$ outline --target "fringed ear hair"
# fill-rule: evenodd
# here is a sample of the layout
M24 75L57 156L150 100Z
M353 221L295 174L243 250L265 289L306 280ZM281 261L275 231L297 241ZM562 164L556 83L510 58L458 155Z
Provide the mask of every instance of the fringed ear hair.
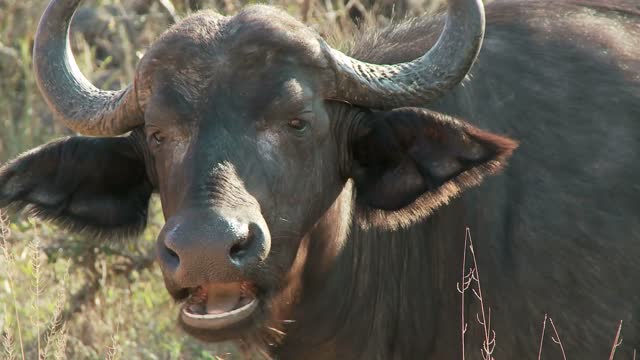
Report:
M420 108L401 108L392 111L371 113L370 118L363 122L355 138L350 139L353 162L351 166L351 176L355 182L359 220L365 226L377 226L393 229L409 225L425 217L465 189L479 184L484 176L493 174L502 169L518 143L506 137L481 130L449 116Z
M142 231L146 225L149 201L153 188L147 176L144 159L136 149L130 137L108 137L104 138L82 137L72 137L54 141L26 153L0 168L0 207L24 208L41 218L52 221L72 231L89 233L100 236L109 237L131 236Z

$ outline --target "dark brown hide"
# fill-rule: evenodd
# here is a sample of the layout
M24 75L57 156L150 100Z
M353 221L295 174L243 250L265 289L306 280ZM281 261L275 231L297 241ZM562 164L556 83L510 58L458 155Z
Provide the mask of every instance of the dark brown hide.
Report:
M179 302L203 294L202 288L241 286L260 303L250 317L222 329L197 328L179 320L187 332L206 341L237 339L280 359L461 359L459 283L466 226L472 230L486 305L491 307L491 323L497 334L496 357L510 359L535 358L544 314L554 317L567 355L577 359L606 359L619 320L624 320L624 341L616 354L627 359L640 344L640 293L632 287L640 281L636 265L640 250L639 132L637 123L640 105L640 13L630 1L535 1L494 1L487 8L487 31L480 57L462 83L424 108L403 107L382 111L326 98L328 84L337 79L315 33L279 10L262 6L249 7L231 18L204 11L180 22L161 37L140 62L134 89L100 98L110 104L136 92L134 118L120 117L120 124L145 124L124 138L70 138L34 150L0 168L0 206L27 206L73 230L90 230L103 234L126 233L143 228L150 191L159 192L167 224L158 239L158 257L169 293ZM411 61L433 46L443 25L442 18L412 20L355 38L350 56L363 61L381 64ZM479 305L469 292L465 304L467 359L478 359L483 337L474 319ZM557 358L557 348L547 337L542 358Z

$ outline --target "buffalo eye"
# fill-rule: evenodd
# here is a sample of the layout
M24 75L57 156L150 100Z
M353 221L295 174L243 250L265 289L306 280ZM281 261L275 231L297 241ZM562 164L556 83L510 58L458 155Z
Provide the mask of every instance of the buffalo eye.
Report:
M304 120L298 118L294 118L294 119L289 120L288 125L290 128L298 132L304 132L308 127L308 122Z
M151 145L155 146L159 146L160 145L165 141L165 137L161 132L157 131L150 134L150 138L149 138Z

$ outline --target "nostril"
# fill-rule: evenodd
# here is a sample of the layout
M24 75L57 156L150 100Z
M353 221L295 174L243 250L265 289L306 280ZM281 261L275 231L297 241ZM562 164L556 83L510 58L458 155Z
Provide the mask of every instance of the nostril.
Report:
M180 263L180 257L176 251L169 246L168 246L167 242L164 241L159 244L160 255L159 258L161 262L166 269L172 269L173 272L179 267Z
M228 255L231 262L237 267L245 271L254 269L263 261L267 258L270 250L270 239L268 235L258 223L249 223L248 228L244 236L237 236L235 241L229 248Z
M173 259L178 261L179 259L179 257L177 253L170 248L165 246L166 250L168 255L173 258Z
M229 251L229 255L232 261L237 264L241 263L246 258L248 254L255 237L255 233L251 227L250 227L247 235L241 238L231 247Z

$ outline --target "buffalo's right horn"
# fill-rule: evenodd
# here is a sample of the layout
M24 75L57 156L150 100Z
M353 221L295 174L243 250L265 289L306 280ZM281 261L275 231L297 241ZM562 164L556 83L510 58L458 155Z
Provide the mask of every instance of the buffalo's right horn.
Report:
M406 106L422 106L439 97L446 91L460 82L466 75L476 59L482 44L485 27L485 18L482 0L449 0L445 27L436 44L422 56L410 62L388 65L379 65L362 62L327 46L330 60L336 73L336 83L327 97L363 106L382 109Z
M56 117L72 130L87 135L115 135L124 133L143 123L143 115L138 105L134 85L130 85L121 91L105 91L96 88L81 74L70 48L69 29L71 19L81 0L52 0L41 18L35 38L33 61L36 81L44 98Z

